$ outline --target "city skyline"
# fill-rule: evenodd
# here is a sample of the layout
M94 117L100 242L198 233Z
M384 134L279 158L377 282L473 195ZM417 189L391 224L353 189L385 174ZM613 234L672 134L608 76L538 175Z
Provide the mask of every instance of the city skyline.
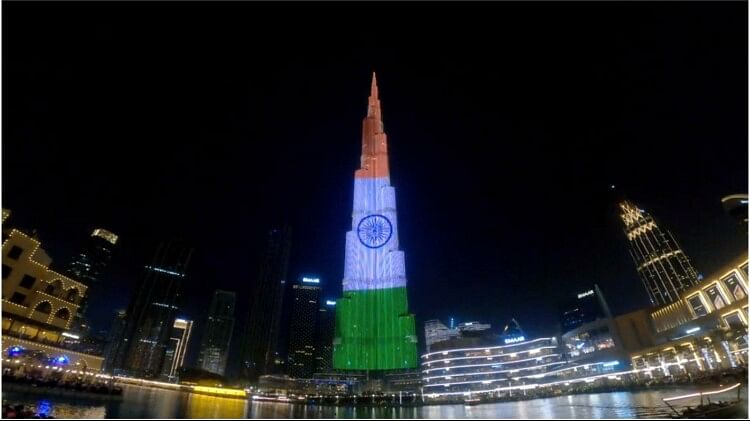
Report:
M38 229L56 264L77 252L72 240L101 225L119 234L117 270L113 297L131 293L145 261L137 252L169 231L196 236L195 273L185 307L179 311L199 320L206 295L204 284L218 268L217 287L238 292L238 315L247 314L249 288L256 281L264 233L283 221L293 224L295 235L288 279L310 271L322 274L325 297L338 297L343 268L341 233L350 222L345 203L351 203L350 173L356 168L358 127L371 70L377 70L383 92L387 131L395 136L392 168L399 192L401 239L409 264L410 310L417 315L419 328L426 319L486 320L495 323L513 316L532 331L556 318L553 306L544 297L598 283L607 296L635 296L617 303L619 312L641 306L647 298L626 248L615 205L606 192L613 182L668 225L701 274L725 263L716 256L729 255L745 241L721 207L721 197L747 191L745 129L732 113L735 101L745 101L741 92L733 96L722 82L710 93L696 72L712 72L683 54L700 34L701 26L677 47L678 80L694 82L687 105L668 102L670 124L653 121L628 126L628 119L643 120L641 98L626 92L643 81L620 74L628 84L608 92L624 99L626 117L612 117L587 105L587 101L616 105L593 91L610 80L602 76L582 91L583 99L560 100L573 92L563 83L580 84L584 77L564 68L556 75L537 73L525 81L533 96L550 90L552 102L536 112L536 103L511 86L515 77L541 60L495 74L482 69L482 59L468 60L464 67L448 63L419 65L405 58L406 50L384 36L374 51L352 45L326 51L298 69L291 59L280 65L280 77L258 72L242 75L249 63L214 57L223 69L240 64L218 91L199 90L200 99L213 103L223 97L223 107L197 122L199 136L169 125L199 115L178 104L183 78L195 79L198 74L177 75L160 98L169 110L162 121L150 105L125 133L132 135L152 129L165 136L165 144L148 153L123 151L124 156L152 170L139 175L109 160L102 145L89 150L75 139L70 124L54 125L66 115L60 99L70 92L57 90L21 92L10 86L7 93L13 101L25 104L10 121L4 153L17 159L5 162L4 207L13 210L12 222ZM11 181L33 157L68 176L83 192L48 193L53 201L63 203L57 223L47 219L39 201ZM87 74L64 58L44 65L37 76L17 74L40 59L11 49L6 64L9 74L29 84L36 77L78 81ZM666 166L678 175L638 176L629 171L633 151L659 137L655 157L643 156L644 166ZM131 106L144 104L119 89L109 97L97 95L86 85L82 93L114 108L112 114L97 114L108 122L122 122L125 109L113 104L123 95ZM659 86L656 103L685 88L661 75L648 75L646 86ZM139 94L155 87L158 82L139 72L130 83ZM336 52L352 49L360 61L337 69ZM104 30L93 38L93 43L124 42L116 33ZM57 171L28 176L32 184L52 183ZM522 297L498 308L482 297ZM590 46L569 52L582 68ZM704 145L706 134L716 129L723 142ZM734 61L724 53L704 50L711 60ZM668 47L664 41L646 47L646 52L659 52ZM81 137L90 140L103 126L91 126ZM644 47L637 41L620 41L621 49ZM83 100L72 100L74 110L90 110ZM672 22L676 42L686 27ZM715 35L731 46L729 29ZM510 48L509 57L526 58L525 52ZM700 103L718 104L719 111L707 112ZM270 77L270 91L253 94ZM88 191L98 192L103 199L91 204ZM24 121L40 123L41 133L29 129ZM251 116L267 100L271 110ZM110 133L116 145L125 145L123 136ZM642 29L646 35L658 30L653 22ZM570 100L576 111L556 109ZM544 145L546 158L538 156L535 145ZM584 39L584 34L566 34L566 40ZM637 57L629 69L637 72L642 64ZM181 136L199 143L197 147L181 142ZM686 8L686 14L697 20L696 9ZM624 133L603 132L610 124ZM105 55L107 66L116 63L114 56ZM156 26L145 25L146 33L159 31ZM293 121L306 130L285 127ZM559 59L549 46L542 51ZM62 116L52 116L45 103ZM112 164L117 171L100 171ZM76 168L81 160L91 167ZM172 53L183 59L185 50ZM667 163L660 155L673 154ZM222 140L205 146L215 136ZM259 168L247 168L246 159ZM62 37L75 40L75 32Z

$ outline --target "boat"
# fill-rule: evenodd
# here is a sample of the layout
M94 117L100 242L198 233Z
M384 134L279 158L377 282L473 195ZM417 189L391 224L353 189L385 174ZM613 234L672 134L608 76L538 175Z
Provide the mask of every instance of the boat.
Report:
M672 419L706 419L729 418L742 418L747 415L743 413L743 408L741 404L741 383L737 383L732 386L717 390L696 393L663 399L664 403L672 410ZM689 406L680 411L669 403L672 402L696 397L700 399L699 405L694 407ZM725 401L719 401L711 402L710 396L727 392L737 389L737 395L736 399Z
M467 406L473 406L478 405L482 402L481 401L479 398L473 398L469 397L464 399L464 405Z

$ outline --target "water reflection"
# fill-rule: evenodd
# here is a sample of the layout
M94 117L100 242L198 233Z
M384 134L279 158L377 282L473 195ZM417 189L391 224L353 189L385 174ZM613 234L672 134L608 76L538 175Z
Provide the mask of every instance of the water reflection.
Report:
M125 386L122 400L104 399L94 399L88 400L3 392L3 400L11 403L32 406L39 412L47 413L57 418L273 418L277 419L294 418L428 418L514 418L518 419L583 418L607 418L664 417L669 415L661 400L664 397L693 392L695 388L686 388L632 393L626 392L563 396L553 398L472 406L456 405L441 405L405 408L308 406L269 402L249 401L190 394L176 391L144 388L137 386ZM744 408L747 412L747 393L745 388L744 397Z
M246 411L248 403L246 400L233 399L195 394L189 394L188 398L186 416L188 418L245 418Z

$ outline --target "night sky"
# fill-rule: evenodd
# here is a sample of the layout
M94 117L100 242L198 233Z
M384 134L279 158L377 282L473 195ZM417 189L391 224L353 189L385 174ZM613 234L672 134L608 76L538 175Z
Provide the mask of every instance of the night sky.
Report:
M47 4L3 3L3 87L2 206L12 210L11 225L37 229L54 265L66 263L94 227L105 227L122 238L106 282L114 286L90 308L95 327L107 328L114 310L125 306L156 241L175 235L187 236L197 248L181 314L202 323L213 288L238 292L238 328L233 343L237 346L266 231L279 223L290 222L294 231L289 279L312 273L321 276L327 299L341 294L345 233L351 226L353 173L359 164L361 128L373 69L377 72L398 207L401 248L405 251L411 310L416 314L421 343L422 321L432 318L488 321L498 328L514 316L531 336L555 332L557 298L599 284L616 314L648 305L646 295L629 256L609 186L613 184L673 232L700 273L709 274L745 249L747 239L721 207L721 196L748 191L747 86L747 3L487 3L412 5L393 4L112 3Z

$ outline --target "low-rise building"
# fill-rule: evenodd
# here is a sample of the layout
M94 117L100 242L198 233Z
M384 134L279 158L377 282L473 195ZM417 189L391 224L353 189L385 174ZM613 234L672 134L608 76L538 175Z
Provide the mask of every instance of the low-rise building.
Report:
M649 315L654 337L652 345L631 354L633 368L646 369L646 375L653 376L696 372L706 370L747 366L748 334L748 255L746 253L731 262L721 270L702 279L700 283L681 293L679 300L651 311Z
M39 240L16 229L11 229L2 243L2 274L3 278L2 309L2 339L4 359L10 359L10 352L17 355L27 351L47 357L42 357L81 369L98 371L102 369L103 356L80 351L79 336L70 331L71 324L85 294L87 288L84 284L50 269L51 259L42 248Z

